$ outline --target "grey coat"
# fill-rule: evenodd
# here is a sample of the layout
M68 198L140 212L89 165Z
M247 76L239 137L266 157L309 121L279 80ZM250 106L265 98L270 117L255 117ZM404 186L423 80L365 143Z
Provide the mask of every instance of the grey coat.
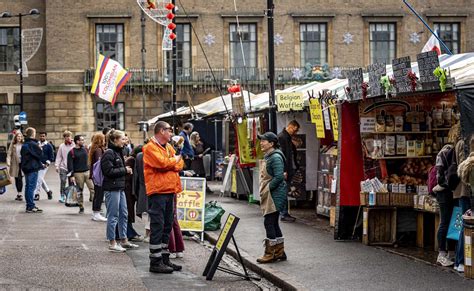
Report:
M134 177L135 181L134 185L135 189L135 193L137 196L136 212L137 216L141 217L141 214L148 211L148 201L146 193L146 189L144 176L144 172L143 153L139 153L136 157L135 167L134 172Z

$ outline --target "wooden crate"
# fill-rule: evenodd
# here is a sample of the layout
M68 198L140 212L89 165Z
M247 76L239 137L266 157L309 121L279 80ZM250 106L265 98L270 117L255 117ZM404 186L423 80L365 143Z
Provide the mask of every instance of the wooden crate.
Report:
M465 264L465 269L464 274L466 278L470 278L473 279L474 277L474 269L473 265L474 261L473 250L474 228L474 224L464 228L464 240L465 244L464 249L465 261L464 266Z
M396 208L392 207L363 207L363 233L362 242L366 245L393 245L396 241L397 213Z
M373 206L390 206L390 195L389 193L385 193L377 192L375 198L375 205ZM369 206L369 193L363 192L361 192L360 195L360 204L363 206Z
M414 198L415 194L413 193L390 193L390 206L402 207L406 207L413 208L414 206Z

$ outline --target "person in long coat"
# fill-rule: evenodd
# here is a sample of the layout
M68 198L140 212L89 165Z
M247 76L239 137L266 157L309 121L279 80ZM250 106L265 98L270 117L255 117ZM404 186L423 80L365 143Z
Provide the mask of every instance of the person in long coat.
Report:
M139 146L134 149L134 154L136 155L134 175L134 184L135 192L137 196L136 211L136 215L141 218L145 221L145 233L144 242L149 242L150 232L150 222L148 216L148 201L146 193L146 187L144 178L143 155L142 150L142 146Z
M136 173L135 172L132 174L127 174L125 178L125 191L128 213L127 236L129 240L134 241L143 241L143 237L133 228L133 223L135 223L135 205L138 199L137 194L135 186L135 177ZM136 155L134 154L125 159L125 165L135 170L136 159Z
M21 132L17 132L14 136L11 143L7 153L7 158L6 160L9 171L10 177L14 178L16 187L17 193L15 200L19 201L23 200L22 196L23 184L23 176L21 170L21 150L23 143L23 136Z

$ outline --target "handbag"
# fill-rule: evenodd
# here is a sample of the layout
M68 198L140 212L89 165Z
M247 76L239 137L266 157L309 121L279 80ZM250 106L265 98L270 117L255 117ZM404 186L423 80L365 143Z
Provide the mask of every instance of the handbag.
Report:
M79 207L78 198L79 194L78 187L75 185L70 185L70 186L66 188L66 197L65 206L68 207Z
M1 169L0 167L0 187L3 187L11 184L11 179L7 168L6 167L2 167Z
M461 207L455 206L453 209L453 211L450 222L447 235L447 238L453 240L459 240L459 237L463 226L462 215Z

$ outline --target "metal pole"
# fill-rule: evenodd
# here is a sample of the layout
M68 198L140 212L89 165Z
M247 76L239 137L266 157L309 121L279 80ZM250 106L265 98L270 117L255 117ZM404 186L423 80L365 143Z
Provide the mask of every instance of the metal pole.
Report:
M146 53L145 36L145 29L146 25L145 22L146 20L145 13L142 9L141 14L141 34L142 46L141 50L142 66L141 70L142 78L142 121L145 122L146 120L146 103L145 84L144 86L145 78L145 57ZM142 124L143 128L142 127L143 135L144 142L147 136L147 132L145 129L145 125L144 123Z
M22 44L22 16L24 16L20 13L18 17L19 17L19 52L20 56L19 58L20 62L19 66L20 80L20 112L23 112L23 106L24 108L23 101L23 86L24 82L23 77L23 63Z
M177 106L176 102L177 70L177 38L176 38L172 40L172 102L173 118L172 123L173 121L173 128L175 132L176 133L177 133L176 122L176 114ZM175 16L176 14L176 0L172 0L172 5L173 3L174 7L172 11ZM172 23L176 23L175 18L173 18Z
M441 38L432 30L428 24L418 13L406 0L403 0L403 1L408 8L414 13L431 33L438 39L440 43L448 53L450 55L452 55L452 53L450 50Z
M274 80L275 76L274 51L274 24L273 11L274 7L273 0L267 0L267 14L268 36L268 75L270 88L269 89L269 102L270 106L269 111L269 127L270 131L275 132L277 131L276 121L275 94L275 84Z

